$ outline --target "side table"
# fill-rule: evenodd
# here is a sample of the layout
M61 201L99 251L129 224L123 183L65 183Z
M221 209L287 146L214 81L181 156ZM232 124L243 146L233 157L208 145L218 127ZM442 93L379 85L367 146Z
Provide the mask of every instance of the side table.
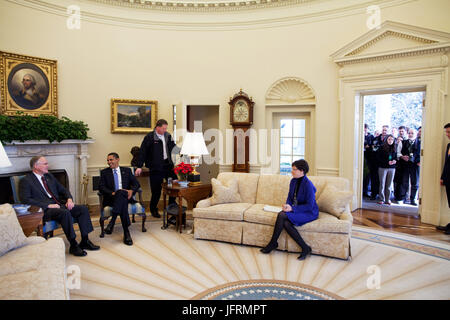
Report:
M31 206L28 210L29 214L28 214L17 216L19 222L21 226L26 237L30 236L33 231L37 230L37 235L39 236L43 236L43 224L42 219L44 214L40 207L35 206Z
M177 216L176 230L182 232L182 223L183 219L182 206L182 198L186 199L188 206L187 210L191 210L197 203L199 201L206 198L211 194L212 190L211 184L202 184L191 186L185 187L181 187L178 183L173 183L171 187L167 187L167 183L162 183L163 198L164 210L166 210L166 204L167 196L172 197L178 197L179 213Z

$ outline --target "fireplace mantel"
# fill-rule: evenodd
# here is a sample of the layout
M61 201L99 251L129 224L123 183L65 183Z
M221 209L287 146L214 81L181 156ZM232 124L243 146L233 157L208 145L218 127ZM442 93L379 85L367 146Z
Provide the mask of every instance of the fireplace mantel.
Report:
M20 172L30 170L29 162L32 157L38 155L42 155L46 157L49 163L49 169L65 169L68 175L70 190L76 202L80 203L81 199L81 184L83 175L87 174L88 145L94 143L94 140L91 139L87 140L64 140L60 142L50 142L46 140L13 141L4 145L5 150L12 164L12 167L0 168L0 174L5 173L9 173Z

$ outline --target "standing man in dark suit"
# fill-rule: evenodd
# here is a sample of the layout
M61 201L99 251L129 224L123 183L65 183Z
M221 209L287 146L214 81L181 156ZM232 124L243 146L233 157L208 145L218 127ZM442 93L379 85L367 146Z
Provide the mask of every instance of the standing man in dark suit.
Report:
M22 202L42 208L44 212L43 218L44 222L51 220L57 221L61 226L70 244L69 252L76 256L85 256L87 253L82 249L93 250L99 250L101 247L94 245L88 238L88 234L93 231L93 228L87 206L75 205L72 196L69 191L62 186L52 174L48 172L48 163L45 157L41 156L36 156L31 158L30 163L31 173L21 180L20 187L20 195ZM77 218L82 239L80 244L77 243L72 218Z
M420 145L416 138L416 133L414 129L410 128L408 131L408 139L402 142L401 156L399 162L403 165L404 171L402 177L402 184L400 197L404 202L408 189L409 185L409 181L411 182L410 205L417 206L415 199L419 185L420 161Z
M162 119L157 121L155 129L144 137L140 150L136 172L135 171L136 177L140 175L144 164L150 171L150 185L152 194L150 204L150 209L152 216L159 218L161 217L157 207L161 194L163 180L171 177L176 179L176 176L173 171L174 165L171 157L172 149L176 146L171 136L167 131L168 124L166 120ZM169 197L169 204L175 203L175 197Z
M445 160L440 182L441 185L445 186L447 195L448 202L449 208L450 206L450 143L448 143L447 146L445 156ZM450 234L450 223L447 224L447 225L443 227L439 226L436 228L439 230L445 231L445 234ZM447 138L450 139L450 123L447 123L444 127Z
M137 202L133 198L134 195L140 187L140 184L132 173L131 169L126 167L119 167L119 163L120 159L118 154L114 152L108 154L107 159L108 168L102 170L100 174L99 190L103 195L103 206L112 206L112 215L111 220L105 230L105 234L112 234L116 219L119 214L124 232L123 242L128 245L132 245L133 244L131 236L128 228L131 224L128 211L128 203L133 203Z

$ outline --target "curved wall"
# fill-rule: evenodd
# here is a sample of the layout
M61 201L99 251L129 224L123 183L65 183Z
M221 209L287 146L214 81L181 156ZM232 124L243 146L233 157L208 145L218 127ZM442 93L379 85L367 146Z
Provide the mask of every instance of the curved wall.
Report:
M320 15L305 4L300 7L265 9L259 12L248 11L234 15L227 13L212 15L183 13L152 12L112 7L90 1L58 1L59 7L45 6L45 1L12 1L0 0L0 50L58 60L58 87L59 115L85 121L90 126L90 136L96 141L90 148L89 167L99 167L104 165L107 152L118 151L124 165L131 161L130 148L141 143L143 135L110 134L110 98L120 98L157 100L159 117L171 119L171 105L177 103L179 112L187 104L220 105L220 130L230 128L228 99L241 88L255 100L254 129L265 128L265 93L275 81L290 76L306 80L316 94L316 168L324 171L339 172L339 124L337 66L329 56L335 51L368 31L366 23L369 16L366 12L367 1L349 1L355 6ZM450 4L447 0L381 1L381 21L390 20L442 31L450 32L448 16ZM67 15L60 8L69 3L79 5L82 11L81 29L70 30L66 27ZM254 21L258 21L258 13L263 23L244 24L242 17L251 16ZM284 14L286 25L269 22L271 15L276 20ZM116 12L115 19L98 18ZM195 28L180 24L189 20L195 24ZM152 22L163 16L166 24ZM122 23L127 15L134 23ZM214 24L215 19L220 22L229 21L227 25ZM327 1L318 1L317 5L323 8ZM309 15L298 14L310 10ZM83 8L89 9L84 17Z

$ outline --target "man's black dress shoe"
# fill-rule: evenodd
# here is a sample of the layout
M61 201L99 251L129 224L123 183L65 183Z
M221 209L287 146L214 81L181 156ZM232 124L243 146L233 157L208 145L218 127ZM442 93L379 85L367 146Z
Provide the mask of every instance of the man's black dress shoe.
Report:
M114 224L109 223L107 227L105 228L104 232L107 234L112 234L114 228Z
M133 242L131 236L129 232L125 232L124 234L124 238L123 240L124 244L129 245L129 246L133 245Z
M444 231L444 234L448 234L446 235L450 234L450 223L449 223L445 226L437 226L436 229L442 231Z
M411 200L410 203L410 205L415 206L417 206L417 203L413 200Z
M69 249L69 253L74 255L75 256L85 256L88 254L83 250L82 250L78 244L73 246L71 245Z
M445 231L450 229L450 223L449 223L445 226L437 226L436 229L441 231Z
M302 251L300 255L297 259L299 260L303 260L306 259L307 256L311 253L312 249L308 246L304 251L302 248Z
M85 242L82 241L79 246L81 249L95 251L100 249L100 246L95 245L89 240L88 240Z

